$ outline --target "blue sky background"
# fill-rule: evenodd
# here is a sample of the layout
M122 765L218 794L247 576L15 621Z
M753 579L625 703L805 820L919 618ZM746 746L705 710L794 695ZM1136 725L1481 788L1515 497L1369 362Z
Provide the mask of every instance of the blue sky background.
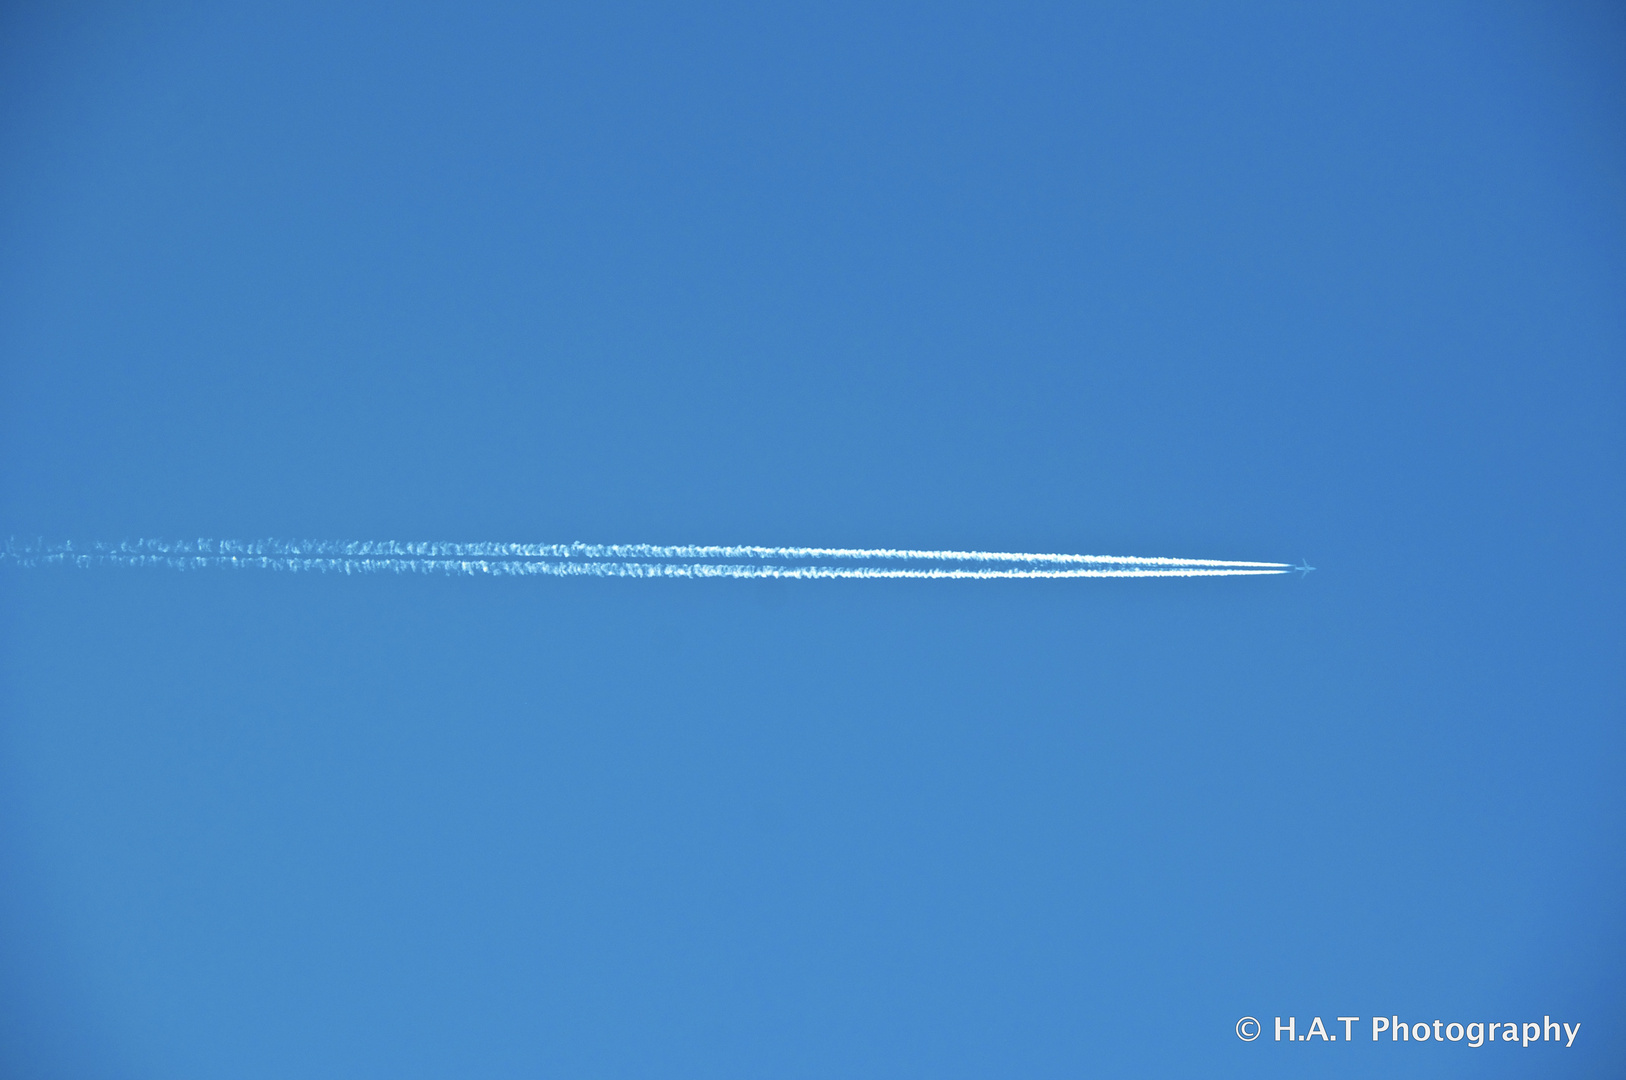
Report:
M86 539L193 536L871 545L1312 561L1310 578L1119 582L677 582L340 578L86 570L0 573L0 1063L30 1077L1614 1076L1626 1063L1622 510L1626 247L1626 21L1600 7L1429 5L656 7L331 4L9 7L0 69L0 533ZM1576 1047L1240 1043L1236 1018L1381 1013L1417 1020L1582 1021Z

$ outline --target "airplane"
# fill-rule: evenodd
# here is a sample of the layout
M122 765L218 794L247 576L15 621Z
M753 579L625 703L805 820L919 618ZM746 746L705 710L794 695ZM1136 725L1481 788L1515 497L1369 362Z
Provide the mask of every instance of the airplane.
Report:
M1308 565L1307 560L1301 560L1301 565L1289 567L1292 570L1301 573L1301 578L1306 577L1308 573L1313 571L1317 568Z

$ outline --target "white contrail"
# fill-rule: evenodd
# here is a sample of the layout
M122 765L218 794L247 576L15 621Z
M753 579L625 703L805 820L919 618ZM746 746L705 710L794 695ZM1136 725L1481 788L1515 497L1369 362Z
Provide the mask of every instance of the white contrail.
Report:
M1288 564L1196 559L940 550L689 546L286 540L213 540L171 541L143 540L116 542L7 542L0 561L27 567L55 565L190 569L231 568L352 574L384 573L457 575L661 578L908 579L998 579L1191 577L1268 575L1288 572Z

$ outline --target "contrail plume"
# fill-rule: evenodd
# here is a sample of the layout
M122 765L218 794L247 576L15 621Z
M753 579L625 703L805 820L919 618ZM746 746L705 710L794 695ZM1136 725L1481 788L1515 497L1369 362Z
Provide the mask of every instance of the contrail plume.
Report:
M1034 579L1250 576L1288 573L1285 563L1151 557L943 550L732 546L688 546L305 540L133 540L116 542L12 541L0 551L0 563L26 568L53 566L140 568L195 570L220 568L346 574L421 574L450 576L797 579Z

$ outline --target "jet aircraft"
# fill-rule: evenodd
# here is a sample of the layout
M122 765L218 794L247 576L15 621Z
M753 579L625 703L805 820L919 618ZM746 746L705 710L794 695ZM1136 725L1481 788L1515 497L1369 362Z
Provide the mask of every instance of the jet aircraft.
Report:
M1301 560L1301 564L1297 566L1293 566L1289 569L1299 572L1301 575L1301 579L1307 576L1309 572L1315 571L1315 567L1308 565L1307 560Z

